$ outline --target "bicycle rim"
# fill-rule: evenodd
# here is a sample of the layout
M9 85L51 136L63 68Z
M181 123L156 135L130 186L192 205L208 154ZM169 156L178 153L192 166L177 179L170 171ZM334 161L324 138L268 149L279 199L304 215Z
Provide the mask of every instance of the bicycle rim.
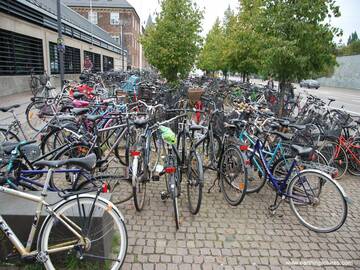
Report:
M119 213L113 204L99 198L94 204L94 197L89 196L71 200L64 203L56 209L56 213L66 218L72 222L74 229L77 225L77 230L85 240L85 246L79 244L79 240L70 231L66 226L55 217L51 217L44 225L41 236L41 251L47 254L48 259L44 264L47 269L67 269L71 268L76 269L120 269L126 255L127 245L127 234L125 225ZM72 249L55 253L51 253L50 249L69 245L70 242L76 246ZM93 205L94 205L92 216L90 215Z
M187 172L187 185L188 203L189 209L191 213L195 215L199 212L201 204L202 198L203 180L204 182L202 161L200 157L196 152L192 152L189 158Z
M247 183L247 176L248 178L247 170L245 166L243 158L240 151L238 150L236 146L229 146L225 151L222 158L220 166L220 177L221 189L227 202L232 206L236 206L240 204L244 198L246 193Z
M290 182L288 192L290 205L295 215L302 224L313 231L321 233L326 233L338 230L345 222L347 215L347 203L341 190L334 180L325 174L314 170L307 170L296 175Z

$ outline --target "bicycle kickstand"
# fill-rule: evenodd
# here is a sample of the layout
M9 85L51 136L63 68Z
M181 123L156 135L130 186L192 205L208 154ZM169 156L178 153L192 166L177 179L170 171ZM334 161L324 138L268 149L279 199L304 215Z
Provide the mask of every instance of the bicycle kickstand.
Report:
M271 214L274 215L276 214L276 211L277 209L280 205L283 200L281 197L279 201L278 200L279 196L277 193L273 204L268 207L270 208L268 208Z
M208 192L209 194L214 187L215 187L217 181L217 183L219 188L219 192L221 192L220 183L220 177L219 173L218 173L216 178L214 179L213 183L208 190Z

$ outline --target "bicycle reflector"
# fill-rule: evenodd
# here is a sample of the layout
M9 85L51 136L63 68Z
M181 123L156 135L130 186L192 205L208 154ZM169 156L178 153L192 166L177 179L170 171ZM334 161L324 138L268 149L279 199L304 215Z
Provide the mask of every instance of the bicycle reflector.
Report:
M131 151L130 155L133 157L141 156L140 155L140 151Z
M164 169L165 171L165 173L170 174L172 174L176 172L176 167L168 167Z
M248 151L249 149L250 148L246 145L241 145L240 148L241 151Z
M107 183L103 183L102 188L102 193L108 193L108 187Z

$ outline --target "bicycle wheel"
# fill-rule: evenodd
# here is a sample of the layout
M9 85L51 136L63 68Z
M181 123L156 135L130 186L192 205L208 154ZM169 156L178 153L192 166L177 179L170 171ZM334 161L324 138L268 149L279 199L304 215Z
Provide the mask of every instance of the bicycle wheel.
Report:
M196 147L196 151L199 153L203 160L203 162L204 170L212 166L210 165L216 166L219 161L221 153L221 147L222 149L221 143L222 145L221 140L215 133L213 137L214 139L212 143L209 138L206 138L200 145ZM216 165L211 163L216 162Z
M254 155L253 159L250 161L250 165L251 166L247 167L248 173L247 185L246 189L246 193L252 193L259 192L264 185L266 181L266 172L264 167L258 155Z
M98 175L93 177L90 181L85 181L80 184L77 190L97 188L95 187L101 187L105 184L108 190L112 194L111 201L116 205L123 203L129 200L133 197L132 185L130 179L126 179L120 176L114 175Z
M171 199L172 199L174 211L174 216L176 228L177 231L179 228L179 219L180 213L179 215L178 198L178 190L176 178L177 172L174 173L169 175L167 181L168 179L168 191L169 189Z
M336 231L344 224L347 216L347 202L340 186L326 174L320 171L311 169L300 172L291 179L288 188L288 195L291 208L295 215L302 224L309 229L316 232L325 233Z
M148 168L150 172L154 172L158 164L160 159L161 145L162 143L160 137L159 139L157 132L153 133L151 137L147 138L147 142L146 143L148 151L148 158L147 156L148 162Z
M187 164L187 155L189 155L190 148L191 144L191 139L189 133L182 131L178 134L177 139L177 149L183 164ZM185 136L184 134L185 133Z
M348 149L353 153L347 152L349 163L349 165L348 170L351 174L356 176L360 176L360 138L356 138L351 144L350 148Z
M89 146L82 143L76 143L65 148L55 155L53 159L56 160L61 160L73 158L79 158L84 157L89 154ZM73 189L73 185L76 180L77 176L77 173L65 172L67 173L61 174L60 173L61 177L52 177L50 181L50 187L56 190ZM68 165L63 167L67 169L76 168L76 166L72 166Z
M54 210L56 215L51 215L45 220L41 230L40 245L40 249L47 259L44 263L45 269L67 269L71 268L76 269L119 269L123 263L127 252L127 233L123 218L120 212L114 204L99 196L96 201L95 196L81 194L79 198L71 198L63 202ZM67 227L69 226L81 236L81 240ZM60 217L67 222L66 227L58 217ZM72 244L74 248L69 248ZM58 248L58 252L54 251Z
M46 102L42 101L34 101L27 106L25 113L27 122L31 129L35 131L40 131L52 118L54 114L53 110L50 105L47 105Z
M338 170L338 174L336 178L337 180L342 178L346 173L348 169L348 158L346 152L343 147L336 142L329 141L325 141L327 142L324 142L320 149L320 151L328 161L328 165L337 169Z
M144 166L142 158L140 156L138 157L134 157L132 163L132 182L133 192L134 204L137 211L141 211L143 209L146 195L146 182L143 178L142 180L143 172L143 166Z
M5 129L1 128L0 129L0 144L1 144L7 141L17 142L21 142L20 141L17 135L10 130Z
M188 204L190 212L194 215L198 213L200 209L202 198L202 191L204 183L203 167L201 158L196 152L192 151L189 157L187 165L187 186Z
M243 157L239 149L235 145L231 145L226 148L221 159L220 168L220 179L221 189L227 202L232 206L236 206L240 204L244 198L246 193L248 173L244 161Z

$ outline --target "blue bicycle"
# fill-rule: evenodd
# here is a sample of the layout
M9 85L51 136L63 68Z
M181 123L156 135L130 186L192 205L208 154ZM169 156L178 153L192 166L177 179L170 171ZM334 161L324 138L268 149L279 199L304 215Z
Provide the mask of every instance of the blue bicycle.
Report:
M257 156L257 160L265 171L265 177L276 192L275 202L269 208L273 215L276 210L285 199L289 201L292 210L299 221L310 230L321 233L326 233L338 230L345 222L347 215L347 197L341 186L327 173L321 170L312 168L309 165L303 166L301 159L310 156L314 149L309 147L303 147L296 145L291 145L291 149L297 153L291 164L284 178L275 177L264 154L264 145L258 138L254 147L250 152L247 146L240 147L246 153L250 163L254 162L254 157Z

